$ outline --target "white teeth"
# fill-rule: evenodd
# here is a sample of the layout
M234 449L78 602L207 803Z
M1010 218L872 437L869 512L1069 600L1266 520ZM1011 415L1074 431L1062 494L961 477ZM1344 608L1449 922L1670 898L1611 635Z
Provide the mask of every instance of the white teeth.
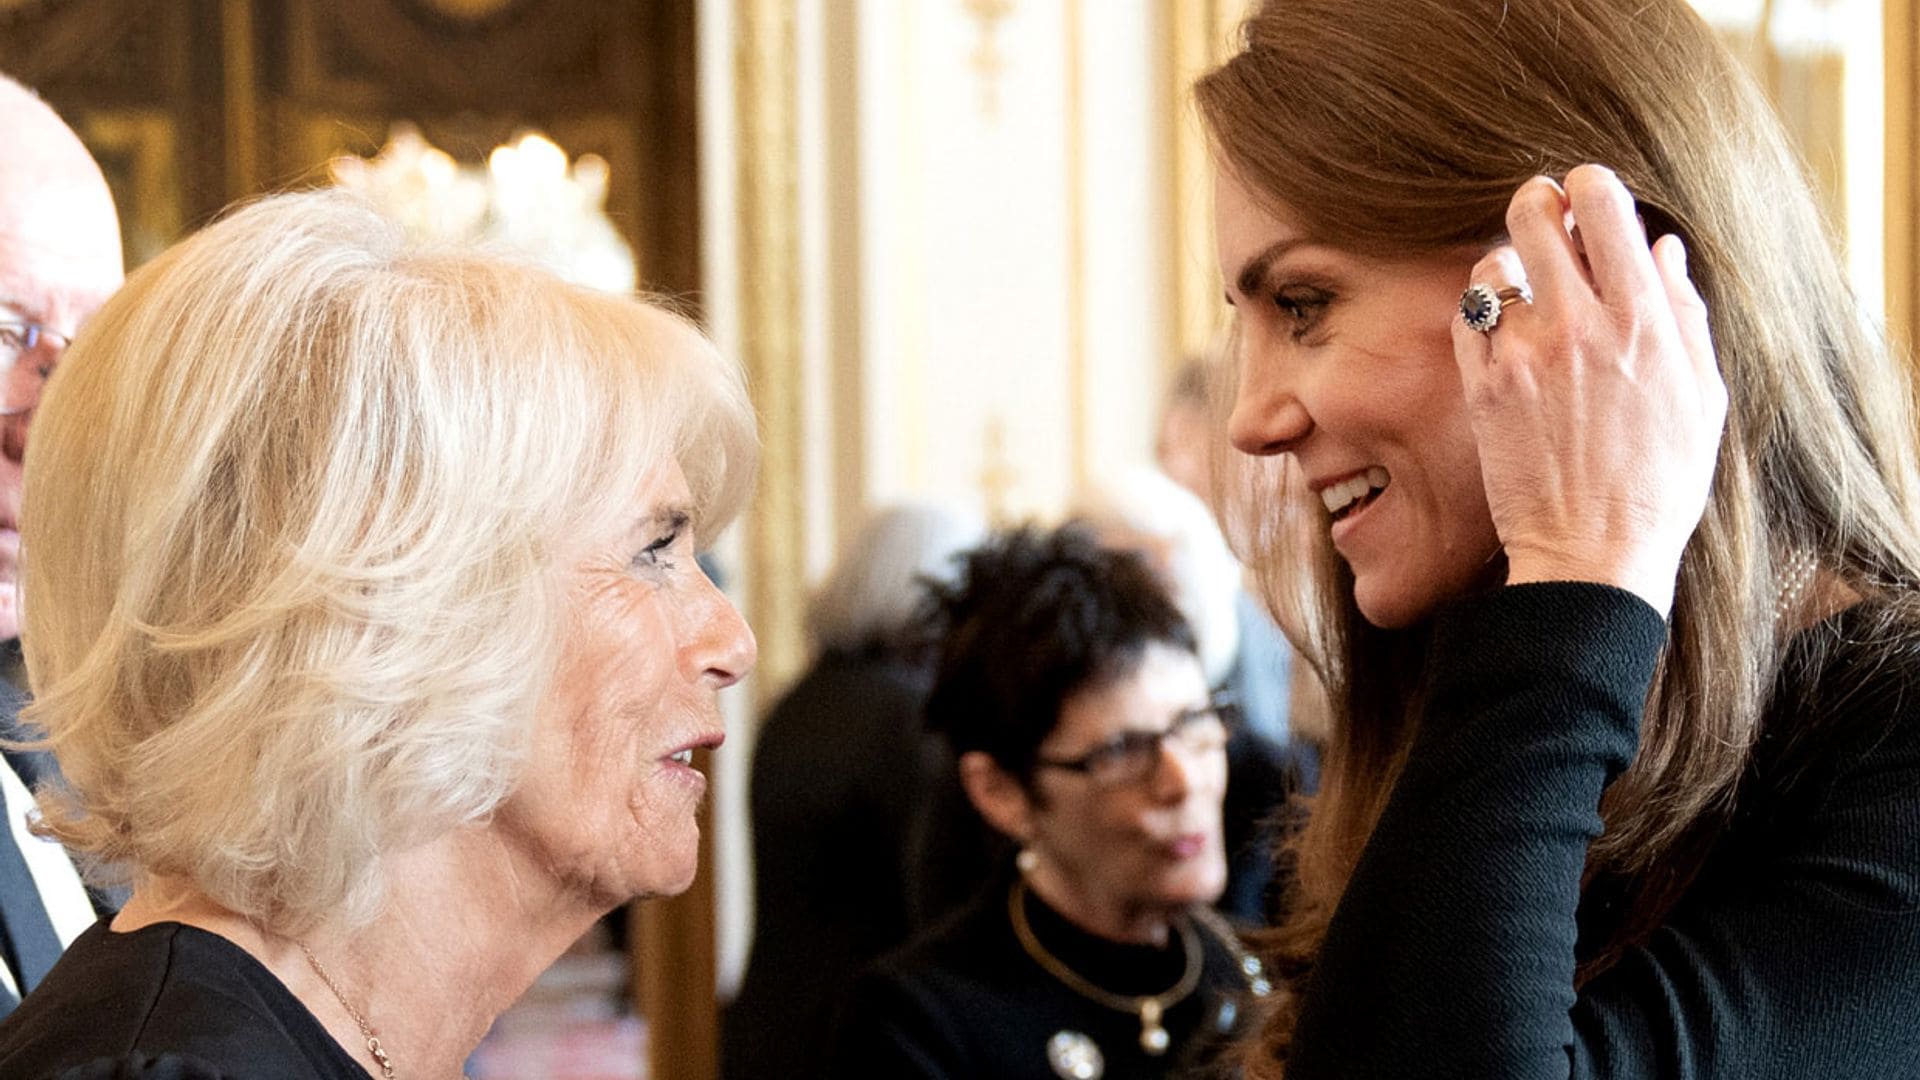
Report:
M693 750L689 748L674 753L670 755L670 759L684 765L691 765L693 757Z
M1390 478L1387 471L1381 466L1373 466L1361 473L1322 489L1323 502L1330 513L1338 514L1373 491L1386 488Z

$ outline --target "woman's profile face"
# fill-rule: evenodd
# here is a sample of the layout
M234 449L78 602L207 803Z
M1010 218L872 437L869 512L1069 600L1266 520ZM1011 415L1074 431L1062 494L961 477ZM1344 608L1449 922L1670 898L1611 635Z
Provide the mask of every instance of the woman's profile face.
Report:
M1315 500L1328 507L1331 543L1355 576L1354 601L1368 622L1388 629L1410 625L1479 582L1498 550L1451 340L1452 323L1475 256L1471 253L1396 262L1369 259L1316 243L1282 210L1269 209L1223 165L1216 169L1216 239L1228 300L1235 308L1240 342L1239 381L1229 432L1233 445L1247 454L1292 454Z
M1033 872L1054 878L1048 896L1067 903L1069 917L1098 910L1122 921L1174 912L1194 903L1210 903L1220 895L1226 876L1221 814L1227 769L1223 738L1196 750L1178 738L1163 742L1149 771L1134 781L1112 784L1082 773L1043 767L1036 771L1027 847L1039 860ZM1209 708L1208 688L1199 662L1192 652L1161 642L1146 647L1136 668L1116 679L1081 690L1067 698L1056 726L1038 748L1042 759L1078 758L1128 732L1166 732L1181 716Z
M755 640L736 610L696 563L689 492L679 466L662 467L635 500L627 528L594 544L568 573L570 609L554 677L541 708L526 777L500 815L499 824L565 887L604 903L681 892L690 885L697 867L699 830L695 815L708 781L690 762L692 749L716 747L725 735L716 694L748 672L755 658Z

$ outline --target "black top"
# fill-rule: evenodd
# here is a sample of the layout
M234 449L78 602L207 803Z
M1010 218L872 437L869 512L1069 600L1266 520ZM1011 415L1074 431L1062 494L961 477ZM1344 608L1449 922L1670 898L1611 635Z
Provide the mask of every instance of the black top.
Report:
M866 653L828 652L774 705L758 735L749 790L755 871L755 924L750 956L739 995L724 1016L721 1072L731 1080L811 1080L824 1076L833 1020L855 975L865 964L908 939L909 844L916 813L938 759L919 721L926 680L921 671L878 649Z
M1737 801L1737 809L1682 898L1654 932L1575 994L1575 968L1608 918L1608 888L1580 888L1587 845L1600 832L1599 795L1635 754L1642 707L1666 633L1658 614L1630 594L1601 586L1558 583L1507 588L1451 606L1436 623L1428 705L1401 778L1337 909L1303 998L1288 1080L1445 1077L1562 1078L1920 1078L1920 659L1911 627L1875 642L1876 613L1864 606L1817 625L1797 639ZM1814 642L1832 645L1825 668L1809 670Z
M113 933L104 919L76 940L38 988L0 1026L0 1079L19 1080L369 1080L369 1076L276 977L249 954L218 935L174 922L157 923L128 933Z
M1164 1056L1151 1056L1142 1049L1140 1017L1085 998L1042 969L1016 939L1009 916L1010 872L1001 876L947 921L869 968L855 987L840 1029L834 1076L940 1080L1052 1080L1061 1075L1049 1061L1048 1043L1063 1032L1090 1040L1104 1060L1104 1080L1196 1075L1239 1029L1246 1014L1246 982L1228 948L1202 927L1203 967L1198 989L1166 1011L1163 1023L1172 1040ZM1084 933L1028 892L1025 901L1031 929L1046 951L1093 984L1122 995L1156 995L1178 984L1186 968L1186 951L1175 934L1164 947L1121 944Z

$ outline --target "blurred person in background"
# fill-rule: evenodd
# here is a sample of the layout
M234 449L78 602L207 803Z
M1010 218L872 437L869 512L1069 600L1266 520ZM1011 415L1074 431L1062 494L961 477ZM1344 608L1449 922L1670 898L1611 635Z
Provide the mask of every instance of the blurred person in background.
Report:
M1217 907L1249 925L1265 924L1273 914L1275 881L1273 848L1295 815L1288 802L1293 794L1307 790L1318 764L1314 746L1288 738L1289 645L1243 587L1244 570L1227 545L1213 513L1201 498L1158 470L1145 466L1122 471L1083 492L1075 501L1074 520L1090 525L1105 545L1137 552L1156 570L1195 636L1197 652L1210 687L1234 706L1240 721L1228 745L1229 771L1223 818L1230 877Z
M981 816L1017 845L965 907L867 970L840 1025L835 1076L912 1078L1161 1077L1202 1066L1237 1031L1249 997L1266 992L1265 978L1212 907L1227 879L1221 819L1232 711L1212 696L1189 628L1158 575L1138 554L1107 547L1085 526L1016 530L968 555L960 582L937 592L938 660L926 721L950 743L966 794Z
M953 509L911 502L876 512L855 532L809 605L807 626L815 653L812 665L768 713L755 744L750 791L755 887L754 938L739 994L724 1015L723 1071L734 1080L825 1077L833 1027L847 988L862 966L907 939L916 829L940 762L920 717L931 677L931 643L921 622L931 583L949 583L958 571L958 557L986 537L984 522Z
M0 73L0 411L0 666L6 669L0 685L0 833L0 1018L43 978L65 946L92 924L96 914L73 863L57 844L29 835L30 789L58 777L52 755L18 743L32 735L19 726L18 717L27 700L19 665L19 524L28 433L45 383L76 332L122 283L122 250L116 209L101 170L74 133L33 93Z

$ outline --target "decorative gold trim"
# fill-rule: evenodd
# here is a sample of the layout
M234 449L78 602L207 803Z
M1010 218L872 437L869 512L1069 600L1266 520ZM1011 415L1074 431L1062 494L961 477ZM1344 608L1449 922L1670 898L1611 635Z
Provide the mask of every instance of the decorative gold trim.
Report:
M751 569L748 599L760 647L755 683L763 702L801 670L805 657L802 611L805 562L803 340L799 239L796 32L794 5L786 0L736 0L735 67L737 97L740 292L741 349L760 420L763 449L761 473L755 499L747 518L747 555Z
M1085 487L1089 479L1090 441L1086 329L1086 185L1087 181L1083 87L1081 0L1064 0L1065 71L1065 152L1067 239L1067 269L1065 325L1067 341L1067 388L1070 405L1069 441L1071 471L1076 489Z
M1916 126L1920 124L1920 85L1913 66L1920 60L1920 19L1916 19L1916 0L1882 0L1885 88L1885 189L1884 194L1885 298L1887 325L1891 341L1907 356L1915 346L1916 316L1920 314L1920 214L1917 209L1915 154L1920 151L1920 138L1916 138Z
M228 197L237 200L258 193L260 181L259 157L260 133L257 106L254 95L258 80L255 62L253 0L224 0L221 11L223 100L227 135L224 148Z
M997 35L1000 21L1012 13L1013 0L962 0L962 5L979 23L979 36L977 44L969 55L970 64L981 83L981 113L990 119L998 118L1000 101L999 78L1005 68L1005 62L999 48Z
M1231 55L1233 34L1246 11L1247 0L1178 0L1169 10L1170 84L1165 95L1169 118L1166 127L1171 144L1169 158L1173 164L1170 220L1173 231L1169 248L1173 262L1174 308L1169 323L1171 341L1165 352L1169 375L1188 357L1213 347L1225 322L1221 288L1212 247L1212 153L1190 94L1194 80Z
M832 472L832 519L836 530L854 528L865 512L868 482L866 395L867 391L864 276L865 194L870 181L862 171L860 132L861 93L867 77L859 48L848 48L824 67L827 178L825 189L828 265L834 268L828 294L829 417ZM855 4L832 3L823 5L824 37L827 42L857 43L860 39L859 13Z
M81 114L80 125L85 142L101 159L108 172L119 172L130 186L128 205L121 208L129 266L136 266L151 258L182 236L185 218L178 162L176 129L173 119L163 111L131 110L90 110ZM124 172L115 167L122 159L127 164Z

